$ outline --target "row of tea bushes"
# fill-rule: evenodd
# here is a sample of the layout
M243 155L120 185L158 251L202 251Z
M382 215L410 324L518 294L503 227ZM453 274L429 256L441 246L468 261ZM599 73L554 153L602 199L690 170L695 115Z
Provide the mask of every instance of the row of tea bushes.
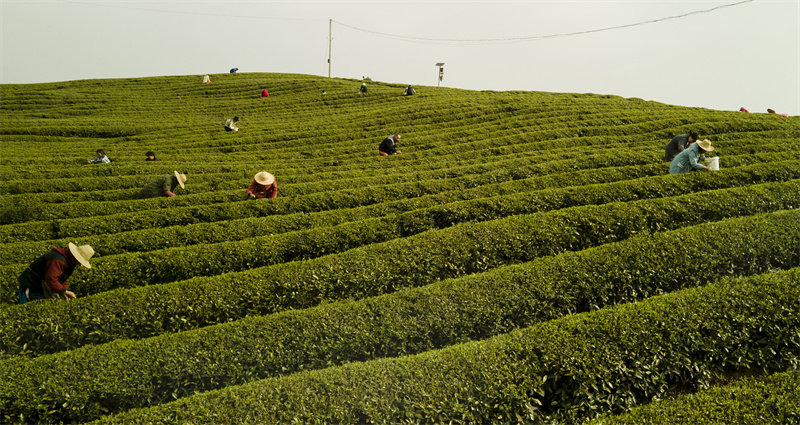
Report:
M321 305L314 308L245 319L227 324L136 341L122 340L33 359L10 358L0 363L0 409L9 417L23 417L32 422L82 422L99 418L103 414L164 403L201 392L278 375L377 358L412 354L472 340L484 339L541 322L617 304L640 301L650 296L705 284L728 275L754 275L798 264L796 242L800 237L800 228L791 225L800 218L798 211L784 211L766 215L731 219L623 241L587 250L550 257L370 299ZM716 234L714 239L700 242L697 235ZM85 380L75 376L89 376L102 369L97 379Z
M402 214L277 235L271 235L213 244L203 244L158 251L101 257L94 261L94 267L81 273L80 287L85 294L93 294L113 289L172 282L200 276L212 276L317 257L401 237L407 237L431 229L444 228L462 222L487 221L514 215L569 208L576 206L628 201L662 195L666 202L652 201L653 205L665 204L663 212L669 212L676 206L688 202L720 203L721 209L705 205L694 208L688 216L695 220L750 214L800 206L796 195L800 190L800 180L763 185L757 185L685 195L674 202L669 196L698 190L700 185L710 181L712 176L702 175L693 180L698 186L682 183L683 179L670 176L652 184L637 182L635 189L630 183L578 187L572 190L551 190L488 198L417 210ZM1 281L14 283L14 278L27 264L3 265L0 271ZM721 186L736 186L747 181L733 171ZM670 224L658 224L650 231L688 223L685 219L677 218ZM665 183L677 179L679 183L665 190ZM725 202L725 198L744 201L737 205ZM639 208L648 209L648 201L642 200ZM762 196L755 205L747 200ZM13 285L7 290L13 293Z
M455 167L449 166L447 162L439 162L439 166L420 171L416 166L413 175L420 180L439 178L443 175L455 177L478 173L490 169L502 170L507 168L530 167L534 165L561 160L623 149L612 145L609 149L600 150L596 148L553 149L535 154L528 153L502 156L492 156L492 161L487 161L484 155L473 153L476 163L459 165ZM117 189L139 189L155 176L172 173L176 165L157 167L162 170L157 174L145 175L138 174L119 176L111 179L106 176L51 179L30 179L3 181L0 185L0 190L7 194L87 191ZM253 171L241 168L227 172L215 173L203 170L196 174L179 166L178 171L199 179L199 185L209 184L216 180L252 179ZM360 167L349 174L362 179L375 179L376 175ZM396 171L384 170L382 174L385 178L408 176L409 170ZM281 168L269 170L278 176L283 176L286 165L282 163ZM360 163L360 161L351 160L338 162L337 171L342 173L344 162ZM307 170L312 164L305 160L303 165ZM325 184L330 182L337 179L325 179ZM53 171L46 169L41 171L46 174ZM99 165L96 167L106 167L106 165ZM302 169L296 171L302 174ZM155 172L156 166L152 166Z
M235 201L244 199L244 191L253 178L249 173L237 181L229 176L221 175L199 175L199 182L187 183L187 189L176 189L176 193L189 192L191 194L174 198L137 199L142 184L126 192L112 186L115 196L122 196L121 200L110 199L105 202L87 201L81 203L79 199L58 203L49 201L49 192L38 196L19 195L13 198L7 198L11 204L3 209L0 217L3 223L17 223L35 220L67 219L88 216L106 215L126 211L137 211L163 208L167 205L185 206L190 205L201 205ZM415 173L416 185L438 185L440 179L447 178L450 184L456 185L458 179L473 181L487 180L498 181L508 180L515 175L539 173L563 169L566 162L585 155L581 152L561 153L547 157L544 162L537 162L535 158L515 158L477 166L452 168L430 172ZM376 176L372 173L361 173L352 179L339 179L316 183L279 185L282 197L308 196L325 191L339 191L375 188L393 181L390 175ZM83 179L69 179L66 184L77 184L86 186L118 183L122 178L87 178ZM58 186L59 181L47 180L43 183L50 191ZM52 196L57 199L68 199L70 192ZM496 170L491 176L481 176L487 169ZM135 179L144 181L145 177L134 176ZM515 170L513 176L507 170ZM109 187L101 191L107 192Z
M150 251L172 247L240 240L317 227L335 226L348 221L355 221L421 209L398 217L405 236L433 228L442 228L461 222L493 219L513 214L528 213L582 205L680 195L684 193L800 178L800 163L793 160L728 169L716 174L695 173L679 177L663 175L614 182L615 178L634 177L644 169L626 167L535 178L494 184L455 193L445 192L365 207L332 210L311 214L272 215L258 218L238 219L121 233L77 240L64 239L1 245L4 268L18 269L17 263L29 263L34 256L55 246L65 246L69 242L91 245L100 256ZM485 199L480 195L497 194ZM532 190L542 186L550 189ZM578 185L563 188L564 184Z
M489 270L495 267L622 240L635 235L667 230L726 218L799 207L797 193L800 181L791 181L633 202L577 207L552 212L518 216L481 223L468 223L308 260L274 265L269 267L146 287L138 291L107 291L112 288L102 279L95 279L89 287L75 285L77 293L92 293L97 295L62 303L35 303L13 306L0 310L2 347L5 353L15 354L24 351L37 355L71 349L86 344L119 338L142 337L240 319L246 316L314 306L322 302L379 295L408 287L424 286L438 280ZM246 264L247 250L235 254L209 244L201 263L226 260L231 264ZM184 250L177 250L167 261L175 268L198 260L186 258ZM124 268L98 272L111 278L123 277L140 271Z
M661 168L655 165L646 167L628 166L560 173L484 185L471 189L441 192L434 194L383 202L362 207L334 209L317 213L267 214L272 206L257 202L239 203L239 209L220 209L217 214L210 214L208 209L204 210L204 217L211 221L181 226L158 227L159 220L153 220L155 228L115 233L110 227L102 227L109 232L101 236L55 240L47 239L40 242L29 242L25 240L14 243L3 243L0 247L4 263L27 262L36 254L53 246L64 245L69 241L91 244L100 255L161 249L173 246L175 241L180 242L179 246L235 240L299 230L315 227L336 225L345 222L371 218L491 195L503 195L576 185L605 183L660 174ZM793 174L792 168L787 168L787 174L780 178L772 177L774 171L783 169L759 164L749 172L754 183L785 179ZM90 221L83 226L90 227L98 224ZM82 223L74 221L76 228ZM231 213L227 217L222 212Z
M605 415L590 422L591 425L637 425L641 424L662 425L688 424L695 425L735 424L742 425L787 424L800 423L800 370L794 370L783 373L777 373L767 376L745 378L722 387L715 387L674 399L655 402L635 408L630 412L615 416Z
M96 423L310 423L496 423L519 422L577 423L597 417L601 412L623 411L667 394L678 385L701 389L730 370L760 369L770 373L785 371L800 360L800 341L786 337L797 333L800 310L800 268L741 279L726 279L704 287L684 290L634 303L548 321L480 342L467 343L406 357L368 361L289 375L203 393L165 404L101 418Z
M620 157L600 155L587 158L580 167L572 165L572 161L556 161L544 165L520 163L518 168L502 169L495 173L468 175L456 178L434 179L421 182L411 181L332 192L323 192L297 197L280 197L256 204L251 203L231 202L194 206L191 199L176 196L168 199L152 199L137 202L147 202L153 208L146 211L137 211L125 214L118 213L100 217L39 221L4 225L0 226L0 235L4 243L31 240L53 239L84 236L98 233L97 228L103 228L105 233L115 233L146 228L163 227L254 216L233 216L228 212L257 208L260 215L283 214L320 211L369 205L448 191L465 190L500 181L510 181L572 170L600 168L618 165L619 160L625 160L628 165L639 164L644 167L660 168L661 164L649 164L631 153ZM103 205L110 204L118 211L122 206L112 202ZM158 208L165 203L171 204L171 208ZM240 191L226 196L242 196ZM210 194L213 200L218 194Z

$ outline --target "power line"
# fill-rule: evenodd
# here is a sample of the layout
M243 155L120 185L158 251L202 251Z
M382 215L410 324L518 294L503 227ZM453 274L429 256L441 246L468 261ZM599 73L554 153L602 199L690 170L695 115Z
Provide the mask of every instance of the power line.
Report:
M334 20L334 22L340 25L351 29L389 38L431 44L496 44L538 41L548 39L559 38L601 32L651 24L671 20L682 18L693 15L708 13L721 9L736 6L754 1L755 0L745 0L738 2L714 7L709 9L694 11L678 15L674 15L661 18L628 24L589 30L565 33L523 37L480 39L460 39L430 38L406 36L379 32L356 27L340 22Z

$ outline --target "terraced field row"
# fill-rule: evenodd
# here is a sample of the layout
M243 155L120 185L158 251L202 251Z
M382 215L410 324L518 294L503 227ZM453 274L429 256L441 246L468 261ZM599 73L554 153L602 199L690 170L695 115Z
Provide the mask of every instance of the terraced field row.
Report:
M212 84L202 85L198 76L3 86L0 169L0 421L15 423L194 423L537 422L626 421L619 413L684 391L715 400L726 393L705 391L710 385L756 374L742 386L777 383L785 400L800 358L800 319L796 281L800 259L800 122L797 118L685 108L612 96L513 92L474 92L420 87L416 97L401 97L403 85L373 82L367 95L356 95L357 81L282 74L212 75ZM93 245L92 269L77 268L69 286L79 297L69 302L38 301L16 306L17 276L36 256L69 242ZM712 141L723 165L721 171L669 175L661 156L670 137L691 130ZM152 178L176 170L188 173L187 186L175 198L137 199L138 189ZM280 187L277 199L244 201L244 190L255 171L273 171ZM403 155L379 157L375 150L382 137L401 131ZM101 146L115 162L99 165L81 164ZM240 133L224 133L220 124L235 114L243 118ZM698 417L702 407L679 403L687 417ZM143 151L153 149L163 161L144 164ZM791 408L773 407L770 413L791 419ZM271 91L268 100L256 97L262 87Z

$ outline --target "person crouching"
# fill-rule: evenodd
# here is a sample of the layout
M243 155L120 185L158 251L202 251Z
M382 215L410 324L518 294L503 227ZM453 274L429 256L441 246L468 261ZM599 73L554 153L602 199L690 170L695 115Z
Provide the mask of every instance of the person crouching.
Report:
M19 303L24 304L29 301L54 298L70 300L76 298L75 293L68 290L68 280L74 271L75 267L80 264L87 268L91 268L89 260L94 254L93 248L89 245L77 246L70 242L67 247L59 248L54 247L48 252L34 260L18 277L18 287Z
M181 174L174 170L174 174L166 174L148 183L141 189L140 196L142 198L155 198L164 196L171 197L177 196L174 191L179 184L182 189L185 188L185 183L187 179L185 174Z
M273 175L267 172L259 172L254 177L250 185L246 191L247 197L250 199L277 198L277 184Z

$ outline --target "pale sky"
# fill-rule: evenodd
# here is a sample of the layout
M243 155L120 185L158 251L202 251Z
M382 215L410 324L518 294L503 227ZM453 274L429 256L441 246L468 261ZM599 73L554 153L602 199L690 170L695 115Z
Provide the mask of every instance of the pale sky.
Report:
M277 72L327 76L329 22L333 19L331 77L359 79L366 75L377 81L435 87L438 79L437 62L445 62L442 86L475 90L513 90L610 94L686 106L765 113L767 108L800 116L800 0L658 1L377 1L222 1L1 0L2 30L1 83L30 83L88 79L227 73L234 66L241 72Z

